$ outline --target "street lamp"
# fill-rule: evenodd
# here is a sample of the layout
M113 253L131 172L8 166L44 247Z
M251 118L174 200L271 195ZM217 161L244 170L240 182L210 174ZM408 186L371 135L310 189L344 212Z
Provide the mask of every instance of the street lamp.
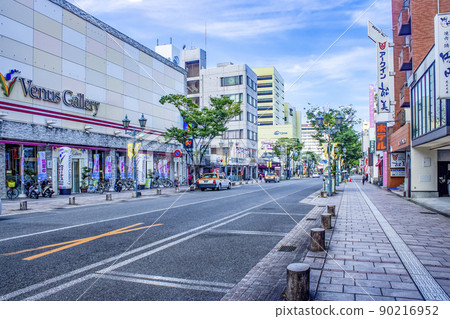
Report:
M144 116L143 113L141 117L139 120L140 129L133 129L135 128L130 129L130 122L126 114L125 119L122 120L124 129L125 129L125 134L130 135L133 139L132 156L133 154L132 160L133 158L133 177L135 185L135 190L134 188L136 198L140 196L140 195L137 190L137 177L136 160L135 147L137 138L136 137L137 133L139 133L145 128L147 120Z
M335 122L336 126L334 127L331 126L330 123L325 123L325 119L319 114L319 115L316 119L316 125L324 128L328 136L328 190L328 196L332 196L331 173L331 162L330 145L332 140L331 135L339 130L341 125L343 124L344 117L340 114L338 114L335 118Z

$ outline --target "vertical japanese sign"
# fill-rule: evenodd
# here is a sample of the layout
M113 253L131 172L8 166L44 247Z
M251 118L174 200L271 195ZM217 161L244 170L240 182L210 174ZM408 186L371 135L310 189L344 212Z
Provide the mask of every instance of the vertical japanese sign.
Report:
M99 165L99 154L94 154L93 156L94 162L93 160L93 165L92 178L96 180L98 180L100 178Z
M112 156L108 156L106 157L105 166L105 179L107 179L107 180L112 178Z
M389 71L389 37L383 32L368 20L368 34L369 38L375 42L377 49L377 91L378 95L377 104L377 109L378 113L390 113L390 94L389 82L390 78Z
M370 140L369 152L370 154L374 154L375 152L375 142L374 140Z
M123 156L119 157L119 164L120 178L123 179L125 178L125 158L126 157Z
M374 107L375 103L374 94L374 86L375 85L371 84L369 86L369 118L370 128L374 128L375 127L374 122L375 124L374 115L375 112Z
M376 123L376 150L379 151L387 151L387 126L386 122L379 122L381 123Z
M59 189L72 189L72 152L71 148L67 147L59 147L58 166L58 179Z
M436 14L434 23L435 25L435 51L436 83L436 93L438 99L450 99L450 13Z
M128 166L127 178L133 179L133 162L134 161L130 160L129 159Z
M146 177L146 172L145 168L146 162L146 155L144 154L138 154L136 159L137 163L136 162L137 176L137 180L139 185L145 185Z
M38 180L39 182L47 179L47 175L46 158L46 153L44 152L38 152L37 162L38 174Z

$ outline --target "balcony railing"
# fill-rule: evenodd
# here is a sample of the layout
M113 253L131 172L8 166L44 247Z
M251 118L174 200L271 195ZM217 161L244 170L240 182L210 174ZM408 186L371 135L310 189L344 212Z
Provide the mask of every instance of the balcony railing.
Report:
M411 22L408 8L409 8L409 1L404 1L408 3L408 7L405 7L404 5L399 14L398 21L398 35L401 36L410 35L411 33Z

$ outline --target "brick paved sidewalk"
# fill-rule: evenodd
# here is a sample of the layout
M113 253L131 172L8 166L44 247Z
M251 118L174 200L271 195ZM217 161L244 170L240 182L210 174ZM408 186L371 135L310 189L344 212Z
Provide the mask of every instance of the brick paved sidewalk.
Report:
M346 184L344 193L333 231L323 269L317 266L317 257L313 260L310 252L303 262L311 263L314 273L320 272L320 280L317 287L311 287L315 300L449 300L446 294L450 294L450 220L443 216L436 214L371 184L362 185L355 182ZM364 196L359 190L364 190Z

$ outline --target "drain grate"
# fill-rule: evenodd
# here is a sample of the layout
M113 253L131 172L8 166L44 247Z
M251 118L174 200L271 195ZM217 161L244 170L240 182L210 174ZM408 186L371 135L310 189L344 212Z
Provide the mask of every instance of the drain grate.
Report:
M422 214L437 214L437 213L429 211L425 211L421 212L418 213Z
M317 217L310 217L306 218L306 220L311 220L309 221L316 220L317 220Z
M279 251L284 252L290 252L294 251L297 247L298 246L281 246L279 249Z

